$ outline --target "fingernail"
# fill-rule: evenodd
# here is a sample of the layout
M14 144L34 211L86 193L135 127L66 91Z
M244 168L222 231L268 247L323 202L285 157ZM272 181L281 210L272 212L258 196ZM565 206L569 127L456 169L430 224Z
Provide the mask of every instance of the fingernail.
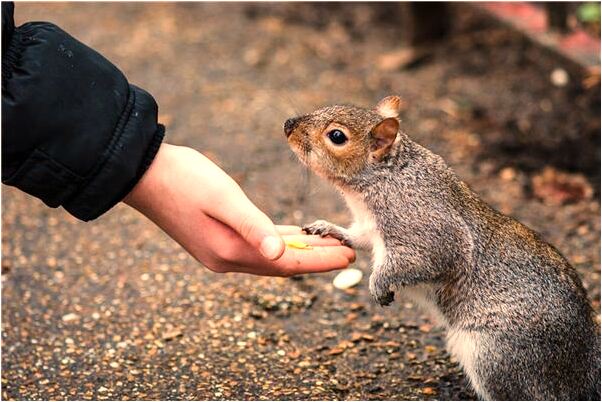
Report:
M277 258L281 252L282 246L282 242L277 238L273 236L268 236L262 240L260 248L261 253L267 258L271 260Z

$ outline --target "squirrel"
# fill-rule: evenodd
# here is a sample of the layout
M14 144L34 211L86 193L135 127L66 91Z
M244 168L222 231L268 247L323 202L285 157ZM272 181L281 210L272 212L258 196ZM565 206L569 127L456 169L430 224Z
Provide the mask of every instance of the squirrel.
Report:
M339 189L353 215L354 223L347 229L320 219L304 227L304 232L337 238L344 244L357 249L371 250L373 265L369 281L369 291L376 302L384 306L393 302L395 290L402 292L431 313L446 332L447 349L459 361L477 395L483 399L506 400L600 400L600 328L577 273L560 252L523 224L495 210L479 198L446 164L442 158L413 141L400 128L400 97L390 96L383 99L372 109L348 105L334 105L285 121L284 129L289 145L301 162Z

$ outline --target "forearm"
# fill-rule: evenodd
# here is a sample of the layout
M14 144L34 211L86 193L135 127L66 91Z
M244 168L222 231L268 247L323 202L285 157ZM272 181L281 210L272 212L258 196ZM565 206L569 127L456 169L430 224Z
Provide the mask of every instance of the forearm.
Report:
M2 182L16 187L40 199L51 207L62 206L79 219L90 220L99 216L121 200L134 186L153 159L164 135L164 128L157 123L157 106L151 95L129 83L120 70L98 53L75 39L55 25L47 22L28 23L14 28L11 10L3 2L2 95Z

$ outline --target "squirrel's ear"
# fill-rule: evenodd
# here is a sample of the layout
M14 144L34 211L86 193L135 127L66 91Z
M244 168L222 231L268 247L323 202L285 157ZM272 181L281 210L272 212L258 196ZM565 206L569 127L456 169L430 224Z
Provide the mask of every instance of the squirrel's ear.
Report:
M390 117L383 120L374 127L371 132L371 136L373 141L371 148L371 153L377 160L381 160L389 151L397 136L399 129L399 123L398 119L394 117Z
M376 105L375 109L382 117L387 118L394 117L398 117L402 104L402 100L397 96L389 96L384 98Z

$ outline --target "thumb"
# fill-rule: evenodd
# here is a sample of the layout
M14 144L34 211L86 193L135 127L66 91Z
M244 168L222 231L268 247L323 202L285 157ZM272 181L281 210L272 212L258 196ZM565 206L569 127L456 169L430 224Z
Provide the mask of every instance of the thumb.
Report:
M275 260L281 257L285 250L285 246L284 242L273 223L268 216L256 207L247 197L241 189L237 188L236 191L231 191L220 200L219 204L215 204L208 213L213 217L219 220L230 227L255 248L259 250L263 256L270 260Z

